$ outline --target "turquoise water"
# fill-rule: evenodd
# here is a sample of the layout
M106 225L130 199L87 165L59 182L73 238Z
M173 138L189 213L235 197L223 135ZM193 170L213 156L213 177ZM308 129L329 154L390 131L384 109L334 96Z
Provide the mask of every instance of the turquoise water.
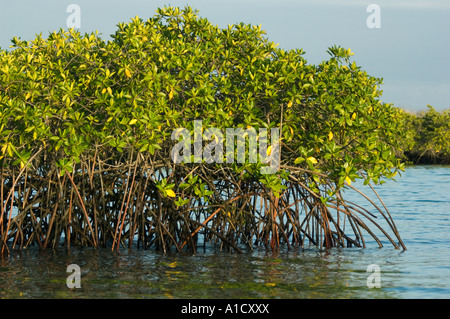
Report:
M308 249L274 253L263 250L234 254L211 251L200 251L196 255L176 253L162 254L158 252L138 250L123 250L118 253L105 249L71 249L69 253L65 249L41 251L30 249L0 257L0 298L403 298L450 298L450 167L438 166L415 166L408 168L396 182L389 182L376 188L392 215L406 247L406 251L394 249L387 241L382 249L370 241L365 249L353 248L324 250ZM80 268L80 288L67 288L68 264L77 264ZM368 276L379 275L379 287L368 288ZM375 264L380 268L378 273L367 272L368 266ZM356 201L361 200L359 195L348 193Z

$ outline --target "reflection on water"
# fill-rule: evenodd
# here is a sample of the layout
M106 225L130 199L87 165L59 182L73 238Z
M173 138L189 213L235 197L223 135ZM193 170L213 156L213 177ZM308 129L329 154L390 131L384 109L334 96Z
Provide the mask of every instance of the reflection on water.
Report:
M174 253L164 254L152 251L124 250L119 253L104 249L71 249L69 253L65 249L41 251L32 248L0 258L0 298L7 298L450 298L450 250L448 246L450 225L450 167L410 167L397 182L389 182L377 189L390 211L407 247L407 251L395 250L387 243L381 250L374 244L365 249L333 249L325 251L310 249L272 253L262 250L238 255L211 251L200 252L195 255ZM69 275L66 271L68 264L78 264L81 270L81 289L69 289L65 281ZM367 279L372 273L367 272L367 267L372 264L380 265L381 288L368 288Z
M175 253L166 255L159 253L144 251L125 251L119 254L106 249L72 249L70 255L63 251L26 251L14 254L8 261L3 260L0 271L1 297L48 298L197 298L315 298L390 297L389 293L381 289L368 289L366 283L368 275L366 268L375 259L380 261L380 250L354 250L345 253L336 249L327 253L314 250L268 254L264 251L256 253L234 254L208 252L189 255ZM81 289L67 289L66 278L71 274L66 272L67 264L78 264L81 269ZM390 251L393 256L399 255L398 251Z

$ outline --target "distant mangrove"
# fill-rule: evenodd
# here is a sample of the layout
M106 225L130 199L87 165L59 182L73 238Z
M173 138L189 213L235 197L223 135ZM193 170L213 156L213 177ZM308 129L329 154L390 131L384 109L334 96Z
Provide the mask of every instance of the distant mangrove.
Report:
M405 160L413 164L450 164L450 110L446 110L439 112L432 106L428 104L427 110L414 113L402 110L403 126L407 133L402 146L402 154Z

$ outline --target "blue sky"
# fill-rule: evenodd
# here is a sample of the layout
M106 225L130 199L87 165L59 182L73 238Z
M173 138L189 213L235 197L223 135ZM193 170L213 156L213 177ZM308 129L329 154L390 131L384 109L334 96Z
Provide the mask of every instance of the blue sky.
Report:
M0 45L2 49L9 48L11 37L18 36L25 40L32 40L41 31L45 37L51 31L67 27L67 18L71 15L65 11L70 4L77 4L80 9L81 32L99 31L106 40L115 31L117 23L129 21L131 17L138 16L145 19L154 15L157 8L166 5L183 7L187 5L199 10L199 15L208 18L212 23L221 27L240 22L261 25L270 40L277 43L284 49L302 48L309 63L317 63L328 58L327 48L336 44L351 49L355 54L352 59L370 74L384 79L382 100L411 111L425 110L428 103L439 110L450 109L450 1L388 0L348 0L344 1L334 0L229 0L225 1L203 0L179 1L180 0L157 1L129 0L125 1L85 0L42 0L38 1L26 0L7 1L0 0ZM380 10L380 28L368 28L366 21L373 12L367 12L368 4L377 4Z

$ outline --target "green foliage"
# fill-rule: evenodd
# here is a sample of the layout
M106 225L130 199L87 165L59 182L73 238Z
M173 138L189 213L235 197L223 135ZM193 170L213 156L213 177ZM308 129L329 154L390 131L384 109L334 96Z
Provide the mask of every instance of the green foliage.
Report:
M394 154L397 136L401 134L396 123L396 109L379 101L381 80L370 76L354 62L350 63L351 51L336 47L330 48L331 59L318 65L308 65L300 50L283 51L263 37L264 33L259 27L241 24L222 30L199 17L190 9L165 8L159 10L159 15L144 22L136 17L130 24L120 24L112 42L105 42L94 33L83 36L74 30L54 32L46 40L39 36L32 43L13 39L13 52L2 51L0 73L2 94L1 135L3 155L10 161L24 163L40 146L52 153L57 163L63 156L78 161L81 154L93 154L97 148L110 146L119 152L133 148L137 152L153 154L167 146L168 137L172 128L192 126L192 119L202 118L205 125L224 129L228 127L281 127L283 139L282 163L290 166L302 162L300 166L326 173L341 186L346 176L357 179L359 172L365 172L369 178L378 181L381 176L392 177L392 170L401 167ZM314 167L301 160L310 157L316 158L318 162Z
M111 41L104 41L95 33L82 35L76 30L61 30L50 34L46 40L40 35L33 41L13 40L12 51L0 51L0 134L1 164L5 172L12 172L18 167L37 180L47 178L69 188L65 173L80 179L72 182L80 188L98 189L106 176L113 176L115 168L121 167L120 174L110 179L114 182L148 176L155 192L144 195L156 201L163 201L175 210L192 209L207 202L218 203L228 196L242 196L243 189L233 181L243 181L279 198L294 180L300 180L320 197L324 189L330 195L357 178L364 177L369 181L380 182L383 177L391 179L402 165L396 155L398 136L402 135L398 110L379 100L381 79L372 77L350 60L351 50L335 46L329 49L330 59L317 65L308 64L301 49L284 50L268 40L259 26L239 24L220 29L188 7L183 9L167 7L158 10L157 15L145 21L137 17L126 23L120 23ZM193 131L193 119L201 119L205 128L214 127L224 132L226 128L281 128L281 169L271 177L258 173L262 163L242 163L214 165L188 164L174 165L170 160L170 151L174 144L170 137L173 130L182 127ZM216 184L224 179L229 183L230 191L218 190ZM204 174L206 165L212 171ZM202 173L203 178L191 182ZM95 215L89 220L98 222ZM85 172L89 180L82 180ZM113 194L117 184L108 193ZM82 194L83 201L90 196ZM109 175L102 174L109 169Z
M428 164L450 164L450 110L446 110L441 112L436 111L432 106L428 105L428 110L414 114L402 111L402 116L404 123L404 128L407 133L407 139L404 140L402 147L403 152L406 158L413 163Z

